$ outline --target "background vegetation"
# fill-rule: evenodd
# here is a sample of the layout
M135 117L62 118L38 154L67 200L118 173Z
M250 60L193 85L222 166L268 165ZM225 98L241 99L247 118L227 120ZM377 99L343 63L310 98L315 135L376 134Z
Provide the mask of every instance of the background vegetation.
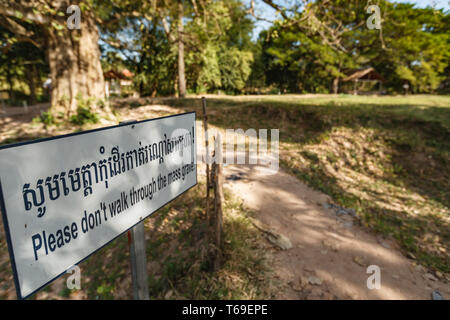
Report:
M66 75L53 71L64 57L52 56L57 44L52 47L52 37L70 37L73 48L73 61L94 58L83 56L77 48L85 47L92 51L99 45L100 69L92 64L92 68L75 70L82 79L84 72L93 77L85 77L86 86L103 81L99 69L120 71L126 68L133 73L133 91L142 96L162 96L191 93L329 93L338 92L340 81L353 69L373 67L385 78L384 88L387 93L404 93L403 85L407 83L411 93L449 92L449 14L442 9L418 8L411 4L382 0L376 1L381 10L382 30L369 30L366 25L368 3L363 1L321 0L306 2L300 0L291 2L256 1L263 8L275 10L275 15L266 28L257 35L256 22L264 19L255 10L255 1L232 0L162 1L150 0L106 1L86 0L69 2L80 5L82 21L89 20L92 35L88 38L84 29L68 31L66 27L68 1L63 0L53 1L40 0L11 2L2 0L0 7L0 89L9 92L9 103L19 105L26 99L29 104L50 100L50 92L41 87L48 76L56 88ZM105 92L85 89L74 80L65 86L68 92L53 93L52 104L72 103L70 113L76 113L77 95L103 97Z

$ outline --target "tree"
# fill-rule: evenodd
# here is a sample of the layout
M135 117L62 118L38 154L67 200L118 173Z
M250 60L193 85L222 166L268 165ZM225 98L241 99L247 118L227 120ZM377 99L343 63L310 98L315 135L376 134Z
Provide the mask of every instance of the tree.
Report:
M265 32L261 35L260 40L262 42L263 58L266 67L265 72L268 84L276 85L280 91L297 92L305 93L308 92L320 93L337 92L337 87L336 80L343 76L342 69L349 68L353 68L356 64L354 60L350 58L347 53L336 50L332 50L327 44L322 44L319 37L315 36L311 36L296 28L290 28L275 26Z
M100 24L102 45L104 52L117 52L131 71L135 73L135 84L141 95L171 94L177 91L181 97L189 91L200 92L218 89L223 89L236 92L242 90L250 69L251 59L251 44L250 34L253 28L253 23L247 16L242 2L237 0L219 1L184 0L181 7L179 1L141 1L137 7L131 2L126 6L121 4L119 8L109 5L108 10L97 10L105 13L100 16L102 23ZM222 79L226 80L228 87L222 87ZM232 63L236 70L230 69L228 63ZM233 59L228 50L237 54ZM104 62L108 61L104 55Z
M387 85L391 91L403 92L402 86L405 82L409 83L413 92L422 93L434 92L445 77L445 70L449 64L450 57L449 50L450 36L448 32L448 25L449 15L440 10L436 10L430 7L426 8L414 8L412 4L388 4L385 10L386 20L390 22L385 24L384 31L386 48L385 52L366 50L362 51L363 55L367 56L374 67L385 76Z
M176 43L178 50L178 89L179 97L182 98L186 96L186 87L185 64L185 41L184 20L186 12L186 8L185 3L189 1L180 0L175 1L162 1L157 5L155 7L156 13L160 19L168 40L172 43Z
M282 18L274 21L273 25L265 35L266 41L263 46L267 69L266 75L269 82L294 92L327 92L330 87L334 93L338 91L339 81L346 69L372 66L386 78L385 86L391 91L403 91L402 87L405 82L409 82L415 92L433 92L445 78L445 71L449 62L448 14L430 7L422 9L414 8L413 4L397 4L382 0L377 2L381 10L381 30L369 30L365 24L368 17L366 11L367 3L356 1L330 0L320 0L307 3L302 1L294 1L295 6L285 7L266 0L263 1L279 11Z
M266 66L264 58L263 47L264 40L260 37L257 42L252 45L251 50L253 57L253 62L251 66L251 72L247 80L246 87L248 92L255 93L260 93L262 88L266 86L267 79L266 78Z
M244 88L247 80L250 75L251 71L251 67L253 60L253 56L251 52L247 51L242 51L237 48L232 48L227 50L221 50L218 57L219 61L221 61L221 87L228 91L241 92Z
M103 58L102 59L104 71L111 70L119 71L119 69L127 68L135 74L133 80L136 88L139 92L141 96L152 95L150 96L163 95L171 95L175 93L175 83L177 71L177 50L174 50L173 44L169 43L161 25L159 18L155 18L149 19L143 16L129 17L118 27L116 23L111 30L104 29L101 34Z
M365 25L365 2L337 0L329 0L305 1L300 0L278 4L270 0L261 1L273 8L282 18L276 19L266 36L267 43L263 46L268 49L265 53L266 58L270 64L267 76L268 83L277 83L282 90L289 90L293 92L338 92L339 80L343 75L343 69L348 68L357 64L353 59L354 41L348 41L350 35ZM277 75L278 71L283 74Z
M77 106L77 97L93 97L101 100L105 97L103 73L100 62L100 53L98 45L99 36L97 26L97 17L91 6L91 1L87 0L70 1L66 0L18 0L14 1L6 0L0 0L0 13L2 25L7 28L16 35L17 40L31 43L37 47L45 50L50 70L50 77L52 81L51 100L51 112L55 115L67 118L76 112ZM78 5L81 10L80 29L69 29L66 24L67 17L66 12L69 5ZM110 115L110 111L93 105L97 113Z
M218 89L236 93L242 91L251 72L251 67L253 60L251 33L253 29L253 23L249 18L242 2L238 0L230 0L226 1L212 1L197 9L192 19L186 23L185 28L189 36L187 62L186 60L189 87L198 92L212 91Z
M42 76L48 73L45 61L45 52L29 42L24 42L18 41L14 34L0 25L0 77L3 78L8 85L10 100L11 104L16 103L16 93L14 84L26 83L28 87L28 95L27 99L30 104L37 104L38 94ZM24 97L20 97L21 100L25 100Z

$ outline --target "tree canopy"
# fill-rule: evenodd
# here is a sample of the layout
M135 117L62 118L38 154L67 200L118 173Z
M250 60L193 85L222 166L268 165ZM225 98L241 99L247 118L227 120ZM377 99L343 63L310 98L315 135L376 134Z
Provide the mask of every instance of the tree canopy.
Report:
M142 96L168 95L224 91L228 93L263 92L320 93L339 92L341 80L353 69L372 67L385 78L384 87L387 92L401 92L406 82L413 92L426 93L449 90L449 16L447 12L430 7L418 8L412 4L381 0L375 2L334 0L297 1L245 0L135 0L113 1L85 0L70 1L62 0L0 0L0 90L9 91L12 100L17 96L23 96L31 103L46 99L42 84L48 75L52 80L51 101L60 114L76 113L76 97L80 95L103 99L105 95L103 73L109 70L129 69L133 74L133 90ZM258 35L253 34L258 21L268 20L255 14L255 3L276 12L269 27ZM381 17L380 29L369 29L366 23L370 15L366 10L371 3L379 6ZM81 11L81 28L72 30L67 27L69 5L77 5Z

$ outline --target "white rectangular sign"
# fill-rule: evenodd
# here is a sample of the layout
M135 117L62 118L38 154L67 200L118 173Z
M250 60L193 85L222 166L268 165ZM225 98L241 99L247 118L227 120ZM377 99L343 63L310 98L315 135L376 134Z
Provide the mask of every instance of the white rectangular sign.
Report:
M26 298L61 275L67 270L129 229L178 196L197 184L195 113L186 113L178 115L132 123L51 138L0 147L0 200L18 298Z

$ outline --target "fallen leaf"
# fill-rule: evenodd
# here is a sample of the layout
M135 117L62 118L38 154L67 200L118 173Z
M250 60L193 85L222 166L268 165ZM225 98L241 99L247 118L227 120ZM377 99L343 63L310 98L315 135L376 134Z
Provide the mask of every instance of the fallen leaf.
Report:
M415 260L416 260L416 258L412 253L408 252L407 255L407 257L412 259Z
M322 284L322 280L316 277L312 276L311 276L309 277L308 278L308 282L313 285L320 285Z
M164 298L167 300L170 299L171 295L172 297L173 292L174 291L170 290L165 294Z
M368 264L363 257L362 257L356 256L358 257L354 257L353 260L355 263L363 267L369 266L368 265Z
M425 279L433 281L438 281L438 279L430 273L426 273L424 276Z

